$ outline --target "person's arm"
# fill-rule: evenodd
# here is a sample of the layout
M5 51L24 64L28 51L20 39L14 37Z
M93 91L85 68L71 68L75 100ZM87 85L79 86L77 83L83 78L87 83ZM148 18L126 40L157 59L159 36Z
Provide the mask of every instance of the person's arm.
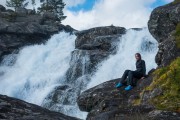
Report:
M143 72L143 77L146 77L146 68L145 61L142 62Z

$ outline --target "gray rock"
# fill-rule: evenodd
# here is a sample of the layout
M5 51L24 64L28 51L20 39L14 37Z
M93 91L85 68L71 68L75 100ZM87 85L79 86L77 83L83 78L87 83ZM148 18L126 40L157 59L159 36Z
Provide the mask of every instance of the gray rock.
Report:
M49 12L46 12L42 13L42 15L43 19L47 20L58 21L58 17L53 13Z
M76 32L77 38L75 42L75 44L76 48L81 49L85 49L83 50L88 49L86 50L91 49L95 49L93 48L100 49L107 49L111 47L113 43L113 41L116 41L117 39L117 38L126 33L126 29L122 27L108 26L104 27L100 27L94 28L91 29L78 32ZM87 49L86 47L87 45Z
M16 8L16 14L20 17L24 17L28 14L28 10L25 8L18 7L20 8Z
M150 19L148 23L148 27L150 32L153 36L159 43L159 50L156 56L155 62L160 66L158 67L165 66L166 66L173 60L178 56L180 56L180 54L178 49L176 46L174 34L177 25L180 21L180 3L174 4L171 3L164 6L159 7L153 10L153 11L151 14Z
M173 112L167 111L157 110L153 110L155 111L151 111L148 115L149 118L153 120L180 120L180 113Z
M5 12L6 10L6 8L4 6L0 5L0 12Z
M31 9L27 9L27 14L30 15L36 14L36 11Z
M7 9L6 12L10 12L13 13L15 11L11 9Z
M0 95L0 119L3 120L31 120L29 119L34 120L78 120L78 119L73 117L67 116L61 113L55 112L50 111L46 109L36 105L28 103L24 101L13 98L6 96Z

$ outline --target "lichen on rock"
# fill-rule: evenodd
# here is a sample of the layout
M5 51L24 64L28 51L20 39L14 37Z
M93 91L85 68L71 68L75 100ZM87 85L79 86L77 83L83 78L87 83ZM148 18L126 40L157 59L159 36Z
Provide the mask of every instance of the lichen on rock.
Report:
M164 110L168 110L173 111L180 112L180 76L180 57L179 57L173 61L169 66L163 67L156 70L152 73L154 75L152 84L150 86L146 87L144 92L146 92L145 95L148 91L149 92L151 93L151 97L153 95L150 100L151 103L158 109ZM156 89L161 90L160 93L160 94L155 95L152 94L158 93L153 91ZM153 92L155 93L152 93Z

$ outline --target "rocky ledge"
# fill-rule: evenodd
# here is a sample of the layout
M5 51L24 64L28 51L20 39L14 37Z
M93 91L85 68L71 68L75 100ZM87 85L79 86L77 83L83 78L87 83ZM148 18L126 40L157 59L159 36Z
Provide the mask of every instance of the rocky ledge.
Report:
M147 98L146 94L142 95L140 95L144 89L150 85L153 80L153 78L152 74L155 70L153 68L149 73L147 78L142 80L138 80L137 85L133 90L129 91L128 92L123 89L126 87L119 88L115 88L115 85L121 78L116 79L108 81L104 83L94 87L84 92L79 96L77 101L79 106L80 110L84 111L89 112L88 117L87 115L87 120L114 120L119 119L119 120L123 119L128 120L141 120L139 119L146 120L167 120L171 119L172 120L176 120L180 119L180 113L156 109L152 104L147 103L148 99L153 97L159 94L158 90L155 91L154 90L152 94L147 94L149 95Z
M0 96L0 119L3 120L79 120L76 118L70 117L57 112L53 112L48 110L44 108L38 107L40 106L35 105L25 102L24 101L9 97L1 95Z
M27 45L37 44L44 43L48 38L49 40L50 36L63 30L67 32L71 32L75 31L74 29L69 26L65 26L61 24L57 21L57 18L51 13L36 14L33 10L22 8L18 8L16 12L13 11L5 8L4 6L0 5L0 59L4 55L11 53L15 51L17 52L19 48L20 48Z

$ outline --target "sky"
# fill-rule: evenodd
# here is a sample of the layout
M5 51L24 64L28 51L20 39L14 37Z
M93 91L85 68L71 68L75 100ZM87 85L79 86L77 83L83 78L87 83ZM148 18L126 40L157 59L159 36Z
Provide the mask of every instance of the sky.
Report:
M164 5L173 1L174 0L65 0L63 1L67 4L66 5L64 9L64 13L67 17L63 22L62 20L62 24L69 25L75 29L80 30L88 29L94 27L103 26L107 26L111 25L123 27L127 28L134 28L147 27L147 23L149 19L151 13L154 8ZM6 0L0 0L0 4L1 4L5 5ZM38 7L40 4L40 0L36 0L36 6ZM29 4L28 8L32 8L31 4L30 6ZM32 0L28 0L26 1L30 1Z

